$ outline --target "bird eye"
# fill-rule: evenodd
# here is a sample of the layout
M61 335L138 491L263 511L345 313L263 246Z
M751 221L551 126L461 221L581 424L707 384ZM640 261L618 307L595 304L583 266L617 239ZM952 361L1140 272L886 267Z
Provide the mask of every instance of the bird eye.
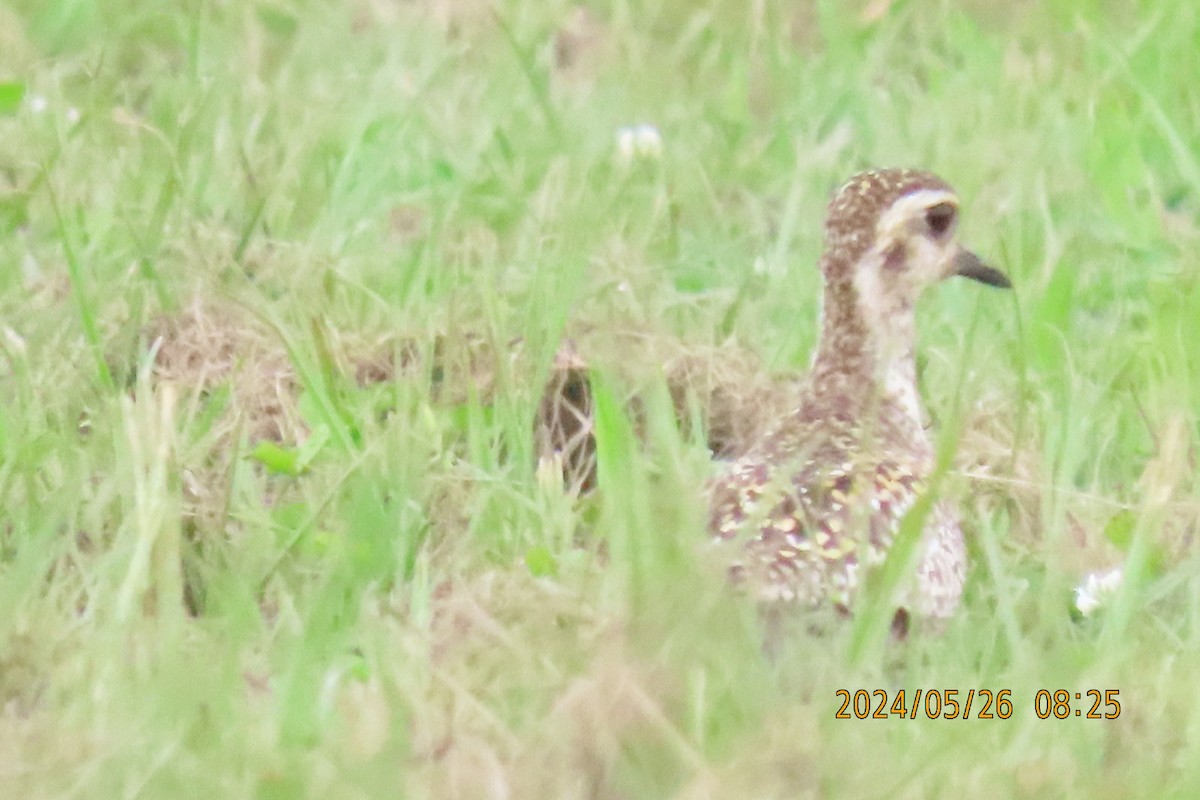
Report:
M956 209L952 203L942 202L929 207L926 211L926 221L932 233L939 236L945 234L951 226L955 217Z

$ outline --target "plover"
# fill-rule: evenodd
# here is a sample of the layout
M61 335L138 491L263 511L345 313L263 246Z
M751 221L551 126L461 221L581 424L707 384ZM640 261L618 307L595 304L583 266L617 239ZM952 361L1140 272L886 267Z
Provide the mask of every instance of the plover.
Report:
M959 245L955 238L959 199L949 184L929 172L889 168L856 175L837 191L829 206L825 226L825 249L820 261L824 285L820 338L810 371L793 410L780 418L747 454L729 465L710 487L710 532L717 541L733 548L730 576L761 600L851 611L865 571L884 562L901 522L924 489L934 467L934 450L924 423L916 385L914 305L925 287L957 274L997 287L1010 288L1008 277ZM938 500L924 519L916 571L901 600L900 613L937 618L950 617L960 602L967 569L967 554L958 518L951 504Z

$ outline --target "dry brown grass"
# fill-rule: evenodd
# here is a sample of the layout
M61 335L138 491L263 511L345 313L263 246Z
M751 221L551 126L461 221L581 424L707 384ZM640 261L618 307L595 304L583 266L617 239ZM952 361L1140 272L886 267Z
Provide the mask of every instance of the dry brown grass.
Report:
M155 382L175 384L185 404L194 406L219 388L228 386L231 394L229 405L219 424L226 435L241 428L251 440L294 442L304 438L305 428L296 411L297 380L283 345L265 324L237 305L194 297L179 313L159 315L146 326L145 339L155 349L154 378Z

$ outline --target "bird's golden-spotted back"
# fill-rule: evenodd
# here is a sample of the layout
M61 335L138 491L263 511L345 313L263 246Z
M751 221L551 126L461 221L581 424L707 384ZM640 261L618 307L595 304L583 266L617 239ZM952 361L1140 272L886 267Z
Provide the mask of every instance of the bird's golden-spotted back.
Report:
M924 487L920 477L928 472L932 457L927 449L894 439L881 421L879 430L864 431L860 421L848 420L831 411L829 416L804 422L795 414L778 427L756 450L737 462L712 484L710 528L715 537L741 551L732 559L731 576L760 599L792 601L813 606L827 600L839 606L848 607L857 588L859 566L875 566L885 558L898 524Z

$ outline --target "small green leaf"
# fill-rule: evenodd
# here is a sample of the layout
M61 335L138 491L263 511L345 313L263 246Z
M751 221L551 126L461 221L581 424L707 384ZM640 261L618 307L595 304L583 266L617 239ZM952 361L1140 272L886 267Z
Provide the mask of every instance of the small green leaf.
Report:
M0 114L9 114L14 112L20 104L24 97L26 92L26 86L23 82L9 81L0 81Z
M558 566L556 559L547 547L543 545L539 545L530 548L526 551L524 559L527 567L532 575L536 577L547 577L557 574Z
M272 442L264 440L257 443L250 454L250 458L260 463L272 473L293 476L299 475L302 470L299 460L299 455L296 449L284 448Z
M1105 538L1123 553L1128 553L1132 544L1136 521L1135 515L1130 510L1122 510L1114 515L1105 526L1104 531Z

